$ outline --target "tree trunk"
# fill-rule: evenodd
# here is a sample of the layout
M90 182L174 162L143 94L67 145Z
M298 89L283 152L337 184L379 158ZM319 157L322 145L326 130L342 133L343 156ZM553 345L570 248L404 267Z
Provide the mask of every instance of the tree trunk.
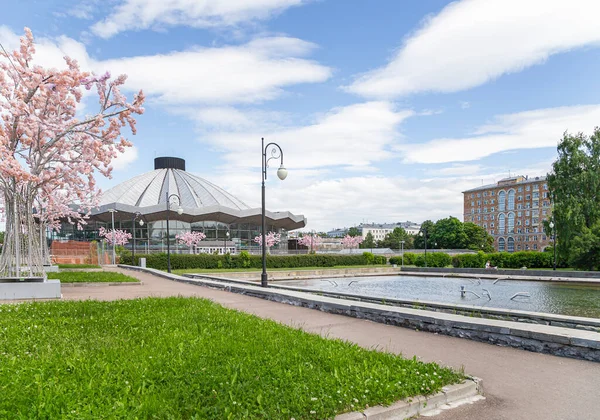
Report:
M30 193L14 191L5 191L4 200L6 216L6 228L4 244L0 258L0 277L45 277L42 244L40 240L40 228L33 215L33 201Z

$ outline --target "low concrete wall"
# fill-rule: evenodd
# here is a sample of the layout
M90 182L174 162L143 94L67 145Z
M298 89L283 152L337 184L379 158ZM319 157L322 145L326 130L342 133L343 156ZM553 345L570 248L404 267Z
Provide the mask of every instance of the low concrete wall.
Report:
M557 277L572 278L595 279L600 279L600 272L580 271L565 271L543 270L528 269L524 270L518 269L501 269L495 270L485 269L463 268L409 267L401 267L401 271L415 273L448 273L501 276L524 276L556 278Z
M34 299L56 299L61 298L61 284L59 280L48 280L44 282L24 282L4 283L0 283L0 300Z
M129 266L121 266L124 268L148 272L171 280L224 290L283 303L315 309L330 313L344 315L376 322L496 344L514 347L536 352L600 362L600 333L552 326L522 323L510 321L476 318L453 314L390 306L365 302L359 302L316 295L309 293L270 287L265 288L251 284L242 284L242 282L225 282L218 279L194 279L166 273L158 270Z

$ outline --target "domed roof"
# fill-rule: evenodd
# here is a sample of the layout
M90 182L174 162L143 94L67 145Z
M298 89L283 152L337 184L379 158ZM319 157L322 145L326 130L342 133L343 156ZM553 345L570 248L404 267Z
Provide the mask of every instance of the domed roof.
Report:
M140 207L147 207L166 203L167 195L177 194L181 201L180 205L185 208L198 208L214 206L221 206L239 210L251 208L243 202L219 187L204 179L191 174L184 170L171 167L158 169L142 174L124 182L103 193L100 202L100 206L112 203L117 203Z
M102 194L98 208L91 211L91 219L107 223L113 220L131 220L138 215L142 215L147 222L169 219L192 223L205 220L227 223L242 223L261 224L262 208L251 208L237 198L210 182L185 171L185 161L179 158L167 157L155 158L155 170L134 177L114 187ZM274 226L290 230L305 227L307 220L301 215L295 215L287 211L272 212L265 209L265 220ZM174 194L180 198L180 202L173 198L167 207L167 198ZM183 209L181 214L175 211L177 204Z

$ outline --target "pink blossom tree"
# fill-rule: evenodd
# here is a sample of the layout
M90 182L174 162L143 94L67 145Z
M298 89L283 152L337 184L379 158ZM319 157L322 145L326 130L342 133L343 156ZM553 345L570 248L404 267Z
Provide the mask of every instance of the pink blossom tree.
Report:
M360 236L354 236L346 235L341 241L343 248L350 249L354 249L359 247L359 245L365 240Z
M132 237L131 234L125 231L116 229L107 230L102 227L99 230L99 236L104 237L108 244L111 245L123 246L127 244Z
M176 239L179 244L184 244L188 246L190 250L190 253L192 253L192 247L197 246L200 242L206 238L205 234L201 232L192 232L188 231L176 235Z
M268 232L266 236L266 242L267 252L269 252L270 248L274 246L279 243L280 243L281 239L281 234L280 234L273 232ZM254 242L262 246L262 235L261 235L254 237Z
M65 67L61 69L45 68L35 64L35 43L31 32L27 27L20 43L20 49L10 53L0 49L0 189L6 220L5 244L0 257L0 276L43 275L43 258L40 241L47 226L58 230L60 219L65 219L81 228L91 209L97 205L100 191L96 188L95 173L110 177L112 160L132 144L121 135L121 130L127 125L135 135L135 114L143 114L144 94L140 91L130 103L120 90L126 79L124 74L113 80L108 72L99 76L81 70L75 60L65 56ZM90 90L94 86L100 106L94 113L81 118L75 115L82 96L82 88Z
M305 234L298 240L298 244L309 247L311 252L317 250L322 243L323 242L321 237L316 234Z

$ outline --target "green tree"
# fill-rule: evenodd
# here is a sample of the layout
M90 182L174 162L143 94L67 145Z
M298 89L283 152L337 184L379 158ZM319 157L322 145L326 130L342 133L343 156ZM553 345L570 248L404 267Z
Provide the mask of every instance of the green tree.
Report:
M591 229L584 227L582 233L574 237L571 242L571 247L569 255L569 264L577 269L590 270L600 270L600 222L597 222Z
M366 249L369 248L375 248L376 246L373 236L370 231L366 236L363 242L361 243L360 248Z
M348 231L348 235L352 237L361 236L361 234L358 228L356 227L350 227Z
M427 237L427 248L431 249L434 242L431 239L432 235L435 235L435 224L430 220L425 220L421 225L420 232L415 236L414 241L414 249L424 249L425 245L425 234Z
M399 249L401 248L400 241L405 241L405 249L406 247L406 243L409 239L409 236L404 229L400 227L396 227L391 233L386 234L385 238L378 242L378 247L384 248Z
M0 233L0 244L3 244L4 242L4 237L5 233L6 232L2 231Z
M466 248L468 249L487 252L494 252L494 240L492 236L488 234L486 230L482 227L473 223L469 222L465 222L463 225L465 234L467 238Z
M584 262L579 259L586 255L585 249L592 249L591 242L595 227L600 220L600 129L596 127L592 135L588 136L581 133L574 135L565 132L562 139L557 148L558 157L552 166L552 170L548 175L547 180L553 203L553 219L555 226L557 238L557 252L561 260ZM545 222L546 232L550 232L549 223Z
M435 224L434 232L430 234L430 238L428 245L433 243L435 248L450 249L463 249L467 247L468 238L465 232L463 223L455 217L451 216L447 218L438 220Z

